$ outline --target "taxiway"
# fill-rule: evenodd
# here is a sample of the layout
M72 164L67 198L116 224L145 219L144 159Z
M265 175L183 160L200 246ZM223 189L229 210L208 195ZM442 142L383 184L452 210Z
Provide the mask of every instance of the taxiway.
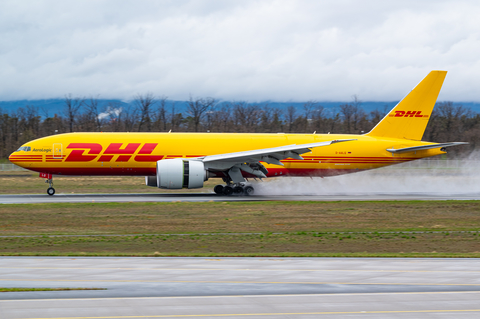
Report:
M442 316L461 318L477 318L480 314L480 259L405 259L353 258L131 258L4 257L0 259L0 282L2 287L82 287L107 288L107 290L42 292L12 292L0 294L0 317L7 319L32 318L70 318L83 319L106 318L266 318L311 318L315 316L366 318L420 318Z

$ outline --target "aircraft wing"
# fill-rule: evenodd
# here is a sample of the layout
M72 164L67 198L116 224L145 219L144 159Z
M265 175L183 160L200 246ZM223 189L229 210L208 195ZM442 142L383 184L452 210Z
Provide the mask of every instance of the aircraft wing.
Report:
M312 148L330 145L336 143L355 140L353 139L344 140L335 140L323 142L303 144L295 144L271 148L221 154L214 155L197 158L190 160L199 160L203 162L207 170L226 171L234 183L245 182L241 172L242 171L249 173L260 178L265 178L269 171L260 163L261 161L269 164L284 165L280 161L287 158L291 158L303 160L300 154L310 152Z
M347 140L335 140L323 142L304 144L296 144L272 148L238 152L206 156L202 158L203 163L218 162L232 162L239 163L263 161L270 164L284 165L279 161L288 158L303 159L299 154L310 152L312 148L331 145L332 144L341 142L352 141L352 138Z

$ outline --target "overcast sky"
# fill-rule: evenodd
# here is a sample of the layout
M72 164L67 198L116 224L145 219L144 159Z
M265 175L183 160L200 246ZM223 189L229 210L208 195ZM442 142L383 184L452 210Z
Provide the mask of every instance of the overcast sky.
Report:
M354 93L363 101L389 101L402 99L430 70L439 69L449 71L439 100L480 101L480 1L407 1L364 0L300 1L199 0L143 1L96 0L92 1L11 1L1 0L0 5L0 100L56 98L70 93L74 96L99 96L105 98L131 99L137 93L150 93L178 100L209 96L225 100L274 101L350 101Z

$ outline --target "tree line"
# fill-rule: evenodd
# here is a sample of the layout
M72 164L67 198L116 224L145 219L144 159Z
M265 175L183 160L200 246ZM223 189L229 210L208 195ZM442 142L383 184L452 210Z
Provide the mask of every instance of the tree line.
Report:
M318 101L308 101L300 107L290 106L282 109L270 106L266 103L250 103L245 101L223 102L213 98L190 98L182 112L174 103L168 103L167 97L156 97L152 94L139 94L134 98L133 102L125 106L113 101L101 107L98 98L82 98L69 95L65 97L63 111L59 114L49 115L47 110L41 110L33 105L27 105L9 113L0 110L0 159L5 159L21 145L31 140L50 135L69 132L220 132L257 133L342 133L359 134L370 131L390 110L386 108L367 112L362 107L361 102L355 95L351 102L343 104L335 108L324 108ZM480 146L480 114L453 102L439 102L436 106L422 140L438 142L464 141L471 145L454 148L448 151L457 154L468 154Z

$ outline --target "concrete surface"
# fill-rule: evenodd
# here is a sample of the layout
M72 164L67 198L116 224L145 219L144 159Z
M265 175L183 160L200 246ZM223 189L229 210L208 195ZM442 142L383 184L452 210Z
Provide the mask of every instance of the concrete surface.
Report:
M458 259L304 258L111 258L8 257L1 257L0 262L0 286L5 287L85 287L108 288L100 291L20 292L0 293L0 318L89 318L300 318L345 318L478 318L480 314L480 259Z

